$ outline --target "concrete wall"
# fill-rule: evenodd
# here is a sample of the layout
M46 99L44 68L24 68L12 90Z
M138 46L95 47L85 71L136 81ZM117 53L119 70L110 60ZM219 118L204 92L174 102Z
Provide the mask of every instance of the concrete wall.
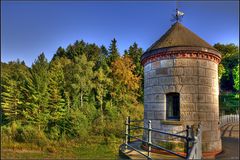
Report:
M219 122L219 107L218 96L219 92L218 79L218 65L212 61L192 59L167 59L153 62L145 65L144 68L144 114L145 126L147 126L147 121L152 119L152 127L155 128L175 133L184 129L186 125L191 125L196 124L201 121L203 126L203 152L212 152L221 150L221 144ZM180 120L183 125L171 125L167 127L166 124L162 125L161 120L166 120L166 94L170 92L176 92L180 93ZM153 135L153 142L157 142L162 138L154 134Z

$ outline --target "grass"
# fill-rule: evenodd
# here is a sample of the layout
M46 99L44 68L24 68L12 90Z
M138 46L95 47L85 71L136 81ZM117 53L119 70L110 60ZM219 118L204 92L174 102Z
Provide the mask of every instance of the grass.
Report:
M74 152L77 157L82 158L99 159L107 158L111 159L115 159L117 155L116 155L117 153L112 150L109 145L103 144L100 144L96 145L87 145L74 148Z
M81 141L77 140L64 142L58 142L60 143L55 142L47 145L42 148L40 148L32 144L26 143L19 143L15 142L7 143L2 143L2 153L1 158L4 159L64 159L118 159L118 148L121 143L121 140L116 138L108 141L108 143L104 142L102 138L100 137L95 137L91 136L86 139L87 140Z

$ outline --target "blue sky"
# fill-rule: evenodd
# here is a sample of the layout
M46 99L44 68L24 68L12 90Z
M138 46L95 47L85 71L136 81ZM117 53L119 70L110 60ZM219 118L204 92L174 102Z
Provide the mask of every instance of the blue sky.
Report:
M66 48L68 45L82 39L86 42L91 43L95 43L98 45L104 45L108 48L111 41L114 37L117 39L118 47L121 54L122 52L135 42L145 50L163 34L166 32L171 25L171 15L174 14L176 7L176 1L132 1L128 2L124 1L104 1L100 2L94 1L73 1L69 2L65 1L39 1L35 2L27 1L18 2L14 1L8 2L3 0L2 4L1 43L1 61L6 62L18 59L25 61L29 67L41 52L44 52L49 62L59 46ZM239 1L181 1L178 8L185 13L182 24L191 30L212 45L218 42L226 44L231 43L239 44Z

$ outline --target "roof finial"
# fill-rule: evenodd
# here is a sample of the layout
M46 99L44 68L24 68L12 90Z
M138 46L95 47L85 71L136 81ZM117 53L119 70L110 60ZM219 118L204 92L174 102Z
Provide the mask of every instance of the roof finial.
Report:
M178 1L176 1L176 13L177 14L173 15L173 17L172 21L175 22L175 21L178 22L182 20L184 13L178 10Z
M178 10L178 7L176 10L176 19L177 23L179 20L180 22L182 18L184 14L184 13Z

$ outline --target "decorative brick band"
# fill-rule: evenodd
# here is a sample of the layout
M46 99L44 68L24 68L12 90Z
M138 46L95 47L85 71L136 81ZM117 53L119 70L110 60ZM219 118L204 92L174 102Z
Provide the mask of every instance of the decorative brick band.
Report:
M143 66L146 64L159 60L165 59L182 58L199 59L203 59L212 61L218 64L221 60L221 57L215 54L209 53L210 52L198 51L185 50L181 50L179 51L172 51L162 52L155 54L152 55L144 58L141 62Z

